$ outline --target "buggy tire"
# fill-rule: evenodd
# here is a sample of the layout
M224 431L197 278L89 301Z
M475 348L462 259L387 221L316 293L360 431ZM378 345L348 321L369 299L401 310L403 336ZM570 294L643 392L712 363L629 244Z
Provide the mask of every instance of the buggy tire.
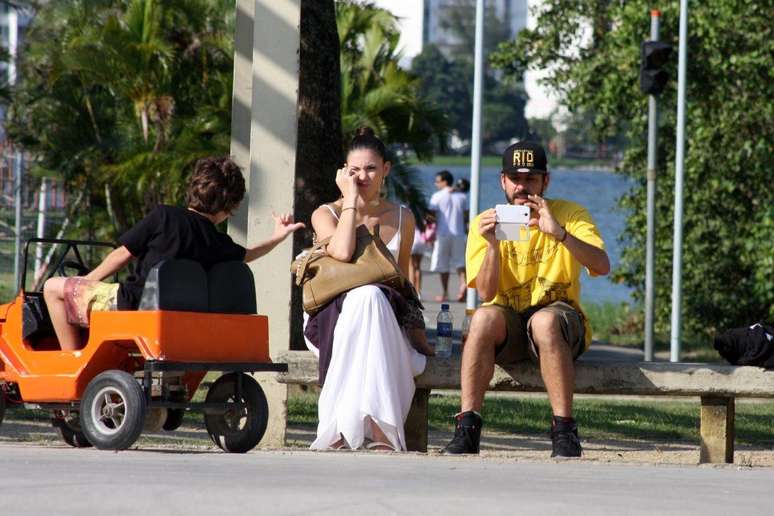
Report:
M205 414L205 427L213 442L226 452L237 453L246 453L255 447L260 441L265 433L268 422L268 403L262 389L253 377L240 373L229 373L218 378L210 388L206 397L206 403L217 403L240 402L246 404L242 410L231 409L222 414ZM241 399L237 400L235 391L237 375L242 377L242 394Z
M79 419L73 418L63 419L65 418L52 418L52 424L60 438L68 445L75 448L83 448L92 447L92 445L87 438L81 429Z
M97 448L103 450L123 450L129 448L135 442L142 432L144 424L146 408L146 400L144 392L138 381L128 372L117 370L108 370L96 376L87 386L81 401L80 413L81 427L88 440Z
M5 411L6 403L5 398L5 394L4 390L0 387L0 424L1 426L3 420Z
M182 425L185 413L185 409L168 409L167 416L162 428L166 431L173 431L177 429Z

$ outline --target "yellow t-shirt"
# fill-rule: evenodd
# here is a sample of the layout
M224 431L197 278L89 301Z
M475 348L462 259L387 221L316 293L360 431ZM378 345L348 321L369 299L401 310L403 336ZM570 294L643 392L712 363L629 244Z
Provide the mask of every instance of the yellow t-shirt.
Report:
M496 304L510 307L519 312L534 306L544 306L557 301L564 301L576 308L582 315L585 329L585 348L590 345L592 338L591 328L587 319L580 310L580 279L581 265L566 248L551 236L541 232L535 227L531 227L529 241L500 241L500 274L497 294L493 300L485 304ZM574 237L600 249L605 249L604 243L588 211L578 204L563 200L547 200L551 212L557 221ZM466 269L468 286L474 288L488 245L478 231L480 214L470 226L466 251Z

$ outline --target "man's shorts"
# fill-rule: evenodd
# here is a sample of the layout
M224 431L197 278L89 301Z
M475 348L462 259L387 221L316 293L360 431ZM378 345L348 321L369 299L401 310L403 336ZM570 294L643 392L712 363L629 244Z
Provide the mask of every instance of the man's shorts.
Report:
M448 236L437 236L432 255L431 262L431 271L443 273L452 272L465 268L465 258L466 236Z
M64 286L64 299L67 318L68 323L85 327L89 327L89 315L91 311L108 311L117 309L117 296L119 285L89 280L82 277L71 277L66 280Z
M495 360L497 364L504 366L520 362L529 359L535 363L539 363L539 352L532 335L531 324L533 315L540 311L549 311L558 314L563 336L571 351L573 359L577 359L585 349L585 332L582 316L570 305L564 302L558 301L546 306L529 309L520 313L509 307L500 305L489 305L501 311L505 318L507 335L505 341L497 346L495 352Z

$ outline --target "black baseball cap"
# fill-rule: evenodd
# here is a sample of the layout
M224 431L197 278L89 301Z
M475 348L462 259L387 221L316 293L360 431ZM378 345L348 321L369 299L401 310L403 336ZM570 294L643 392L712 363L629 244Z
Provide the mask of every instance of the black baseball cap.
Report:
M542 146L538 143L530 141L520 141L508 147L504 152L502 156L502 168L501 172L506 174L527 173L535 173L546 174L548 171L546 153Z

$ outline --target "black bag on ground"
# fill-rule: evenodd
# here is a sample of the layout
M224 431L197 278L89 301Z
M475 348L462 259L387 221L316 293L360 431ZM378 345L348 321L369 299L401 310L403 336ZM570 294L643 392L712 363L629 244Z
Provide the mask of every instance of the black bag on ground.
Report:
M774 327L760 323L747 327L737 328L728 330L714 339L714 346L721 356L734 365L748 365L769 368L774 368Z

